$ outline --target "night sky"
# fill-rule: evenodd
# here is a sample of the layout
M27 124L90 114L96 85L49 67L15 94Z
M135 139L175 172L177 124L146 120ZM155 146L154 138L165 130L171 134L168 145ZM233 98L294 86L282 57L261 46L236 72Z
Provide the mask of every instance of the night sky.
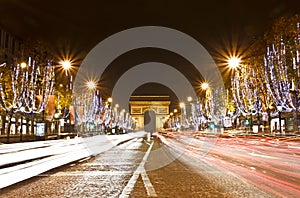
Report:
M246 47L256 38L260 37L273 20L284 15L300 12L300 0L209 0L205 1L201 0L187 0L183 1L173 0L108 0L104 1L100 0L73 1L55 0L0 0L0 26L22 39L30 38L43 40L49 43L55 49L61 53L68 53L74 56L78 55L84 58L88 51L104 39L113 34L126 29L139 26L151 25L156 26L163 26L176 29L185 33L191 36L200 42L212 55L223 45L224 41L233 42L234 39L242 41ZM151 50L145 50L145 53L151 54L147 61L155 60L160 58L164 52ZM114 68L122 67L114 63ZM121 74L117 74L114 78Z
M193 37L205 45L210 45L209 43L222 37L229 37L234 33L246 38L252 38L260 35L274 18L290 13L294 13L300 10L300 4L298 0L232 0L228 1L222 0L211 0L207 1L197 0L187 1L169 0L153 0L149 1L141 0L103 1L99 0L75 1L61 0L42 1L38 0L0 0L0 12L1 14L0 25L18 36L22 38L29 37L44 39L53 43L62 43L72 45L71 47L79 47L82 49L88 50L105 38L112 34L129 28L146 25L164 26L177 29L186 33Z

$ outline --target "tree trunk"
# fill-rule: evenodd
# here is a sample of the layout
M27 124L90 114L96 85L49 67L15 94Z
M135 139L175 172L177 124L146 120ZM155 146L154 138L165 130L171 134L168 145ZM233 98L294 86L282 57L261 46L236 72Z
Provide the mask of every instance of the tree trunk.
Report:
M29 123L28 125L29 121L29 120L26 116L26 135L30 135L29 130L30 132L29 127Z
M250 132L254 131L253 130L253 117L251 112L250 117Z
M298 118L297 113L297 109L293 111L293 133L299 132L298 131L298 123L297 122Z
M6 120L6 116L3 115L1 116L2 122L1 135L4 135L5 133L5 128Z
M7 130L7 143L11 142L10 141L10 133L11 123L12 115L9 115L9 118Z
M261 126L260 128L261 122L260 124L261 120L260 122L260 116L258 112L257 113L257 121L258 129L258 133L262 132L261 131Z
M270 135L272 131L271 128L271 113L270 109L267 110L268 116L268 129L270 131L268 131Z
M23 116L21 116L20 130L20 142L24 141L23 140Z
M34 132L34 116L31 115L31 135L35 135Z

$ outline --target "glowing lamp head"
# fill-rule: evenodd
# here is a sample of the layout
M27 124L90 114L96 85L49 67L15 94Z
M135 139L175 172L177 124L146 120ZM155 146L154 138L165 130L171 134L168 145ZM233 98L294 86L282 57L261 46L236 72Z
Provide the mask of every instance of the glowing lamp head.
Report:
M91 90L96 88L96 83L92 81L88 81L87 84L88 89L92 89Z
M71 62L68 60L64 60L66 61L61 61L61 66L62 64L63 69L67 70L71 68Z
M180 108L184 108L185 106L185 105L182 101L180 104Z
M23 69L27 67L27 64L24 62L23 61L20 65L22 69L23 67Z
M205 82L203 83L202 83L201 87L204 91L205 90L209 88L209 84Z
M230 67L230 68L234 69L238 67L241 61L241 59L237 57L232 57L228 59L228 64Z

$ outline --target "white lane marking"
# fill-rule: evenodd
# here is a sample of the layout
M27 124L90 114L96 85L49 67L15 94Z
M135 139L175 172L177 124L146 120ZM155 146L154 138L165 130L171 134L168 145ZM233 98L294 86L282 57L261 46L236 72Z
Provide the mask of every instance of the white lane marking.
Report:
M144 182L144 186L145 186L147 191L147 195L153 197L157 197L157 195L153 186L147 174L146 173L145 168L144 170L141 174L143 182Z
M81 160L79 160L79 162L83 162L91 158L92 157L89 157L85 158Z
M143 159L139 165L139 166L133 174L129 181L123 190L119 197L120 198L128 198L133 189L138 178L140 174L141 174L147 193L148 196L153 197L157 197L157 195L144 168L144 166L147 160L154 143L152 140L152 142L143 158Z

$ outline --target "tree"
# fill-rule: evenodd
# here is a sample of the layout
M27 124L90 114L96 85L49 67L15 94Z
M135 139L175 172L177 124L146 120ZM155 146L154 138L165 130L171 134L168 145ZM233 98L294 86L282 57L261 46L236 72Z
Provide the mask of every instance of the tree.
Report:
M300 15L296 15L289 17L282 17L276 20L265 33L263 39L259 39L254 43L251 46L248 51L248 56L243 61L242 67L238 68L232 80L232 90L235 102L239 111L246 115L256 114L258 119L260 118L259 113L268 112L269 124L270 126L273 105L275 108L273 115L280 115L281 112L294 112L294 131L297 127L297 109L299 112L299 107L298 103L299 99L299 78L300 74L299 70L300 34ZM293 85L295 89L294 96L294 102L291 92Z
M47 105L50 94L53 92L54 78L54 70L49 61L46 65L37 65L37 63L29 57L28 64L19 64L8 66L1 67L0 74L0 100L1 108L7 113L5 114L9 116L9 120L7 130L8 140L9 138L11 122L12 117L17 113L22 113L31 117L31 131L33 134L34 128L33 124L35 115L40 113L44 111L46 105Z
M243 63L238 69L237 67L233 77L232 78L232 90L235 103L237 107L238 111L242 113L242 115L246 117L250 115L251 117L251 122L250 122L252 125L252 117L253 113L254 115L258 113L259 109L257 99L258 101L257 90L257 83L255 78L253 77L254 73L253 69L246 63Z
M103 122L103 106L102 99L98 92L98 91L91 89L93 90L88 90L87 89L85 93L75 93L73 102L74 104L76 116L76 124L78 125L80 132L92 131L95 130L93 129L95 123L97 127L99 125Z
M270 30L265 33L265 38L267 45L268 45L264 63L265 67L266 83L269 92L277 108L279 115L282 111L287 112L293 111L294 127L294 131L298 130L297 123L297 111L299 111L299 107L298 103L299 99L299 93L300 63L299 57L300 49L300 15L296 15L291 17L282 17L275 21Z
M264 54L256 54L256 56L250 58L249 66L250 64L254 74L252 77L253 81L251 82L256 85L255 93L256 91L257 104L258 106L256 107L257 113L258 124L260 124L260 117L263 113L267 113L268 117L268 129L270 129L271 125L271 120L272 106L274 102L267 87L265 71L264 64L263 59L264 61Z

